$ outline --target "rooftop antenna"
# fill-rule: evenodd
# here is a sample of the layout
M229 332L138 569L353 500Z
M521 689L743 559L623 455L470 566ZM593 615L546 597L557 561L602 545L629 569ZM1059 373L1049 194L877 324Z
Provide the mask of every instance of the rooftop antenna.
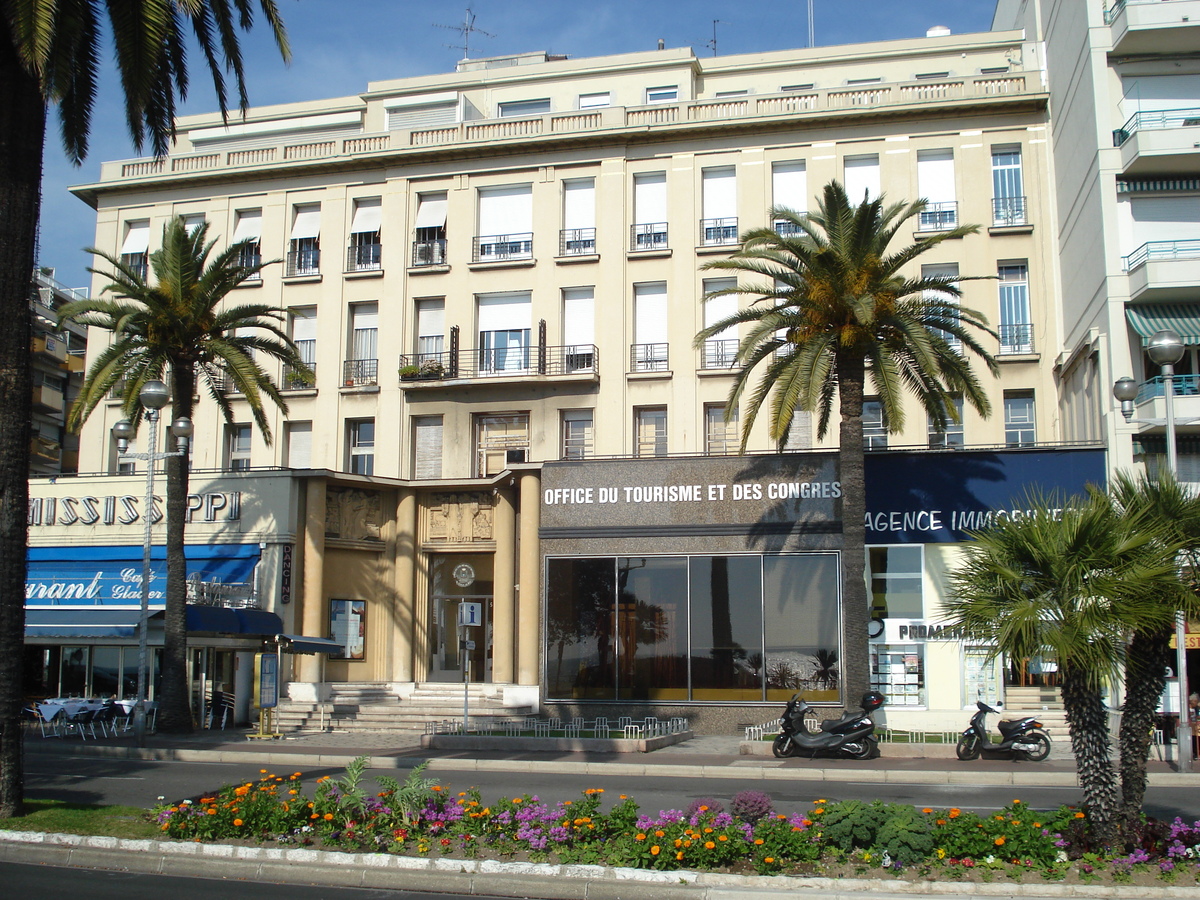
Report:
M731 24L716 19L712 20L713 34L712 40L705 44L712 50L713 56L717 56L717 26L720 24Z
M808 0L807 4L808 22L808 44L809 48L815 47L814 28L814 19L813 0Z
M476 16L471 9L467 6L464 21L461 25L445 25L434 23L434 27L440 27L460 33L464 42L460 45L444 45L451 49L462 50L464 59L470 59L469 41L471 33L477 33L487 37L495 37L495 35L475 27Z

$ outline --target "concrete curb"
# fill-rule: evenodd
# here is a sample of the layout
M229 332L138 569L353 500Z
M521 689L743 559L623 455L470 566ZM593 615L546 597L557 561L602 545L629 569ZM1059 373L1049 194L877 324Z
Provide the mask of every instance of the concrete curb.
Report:
M614 867L414 858L381 854L358 854L302 848L289 849L7 831L0 830L0 860L17 863L106 869L138 873L381 889L565 900L693 900L755 900L778 897L781 891L800 891L813 900L873 897L958 896L1041 898L1112 898L1118 900L1149 898L1196 898L1196 888L1159 885L1148 887L1017 883L911 882L874 879L799 878L790 876L744 876L688 871L652 871Z

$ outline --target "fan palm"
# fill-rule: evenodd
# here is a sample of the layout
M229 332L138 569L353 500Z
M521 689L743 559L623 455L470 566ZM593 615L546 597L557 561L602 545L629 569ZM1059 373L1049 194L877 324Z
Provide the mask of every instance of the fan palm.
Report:
M303 377L312 377L292 342L279 327L284 318L282 311L264 304L222 305L229 293L270 263L242 264L243 244L235 244L208 261L216 241L207 241L208 225L191 230L179 216L164 226L162 247L149 257L156 284L149 284L138 270L103 252L90 250L112 265L111 282L103 291L115 299L88 299L65 304L59 318L113 332L113 340L91 363L78 398L68 414L68 426L76 430L114 389L122 392L124 412L136 423L141 419L140 389L150 379L167 381L172 399L172 418L192 417L198 381L229 423L234 417L226 390L234 391L243 397L267 443L272 439L263 399L268 399L286 414L288 404L259 361L266 358L279 360ZM188 491L188 466L183 456L167 459L166 543L167 557L165 640L159 723L163 731L190 731L191 723L186 674L186 625L184 535L185 502Z
M861 419L865 386L869 378L892 432L903 429L903 402L906 392L916 393L935 427L942 429L957 416L955 396L961 396L984 416L991 412L987 394L973 371L968 355L974 354L995 374L996 362L978 342L976 332L990 333L984 316L958 304L960 277L906 277L900 272L941 242L976 232L976 225L947 230L891 252L888 248L899 231L926 206L922 201L884 206L881 198L853 205L837 181L826 184L816 212L805 215L780 207L769 213L779 229L758 228L743 235L740 249L730 257L703 266L762 279L710 295L737 293L752 297L751 305L698 333L696 346L730 328L747 325L735 358L740 367L725 412L732 419L745 392L753 385L742 420L741 448L744 453L759 411L770 398L769 436L781 447L797 410L818 414L818 436L824 438L837 402L843 507L842 679L848 704L868 689L868 601L865 581L864 460Z
M1109 755L1108 711L1101 692L1123 663L1129 630L1159 630L1173 621L1174 607L1159 600L1179 587L1174 547L1134 517L1121 515L1102 492L1092 491L1089 496L1064 503L1032 496L1021 508L1033 510L1031 515L999 521L964 547L964 559L951 574L951 596L946 602L946 617L969 637L991 645L994 654L1018 659L1040 657L1057 662L1073 753L1090 820L1101 841L1111 841L1118 807L1115 773Z
M285 59L289 56L286 34L274 0L140 0L134 3L111 0L0 0L0 136L0 278L0 316L8 325L0 331L0 483L0 819L19 814L23 796L20 712L23 699L22 678L26 557L31 384L27 299L38 225L43 151L48 106L58 106L65 152L76 164L85 157L102 55L101 18L106 10L125 101L127 124L138 149L148 139L156 155L164 155L174 136L175 101L186 97L188 83L184 36L190 30L205 59L222 113L227 108L227 79L231 74L241 108L248 107L238 33L252 27L255 5L261 10Z

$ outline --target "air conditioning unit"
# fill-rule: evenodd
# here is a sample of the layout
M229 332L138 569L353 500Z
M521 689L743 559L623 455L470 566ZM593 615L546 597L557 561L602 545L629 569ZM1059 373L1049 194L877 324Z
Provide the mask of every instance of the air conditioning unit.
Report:
M526 463L527 459L527 449L523 448L517 449L510 449L506 451L506 464Z

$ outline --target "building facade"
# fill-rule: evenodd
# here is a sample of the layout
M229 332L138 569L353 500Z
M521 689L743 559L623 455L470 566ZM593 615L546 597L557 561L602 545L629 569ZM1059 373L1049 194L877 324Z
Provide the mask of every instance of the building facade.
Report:
M34 477L77 472L79 463L79 438L65 428L66 412L78 395L82 381L86 350L86 328L72 323L57 324L57 311L64 303L86 298L87 290L83 288L68 288L55 280L53 268L35 269L30 309L33 336L31 350L33 374L32 429L30 452L30 475Z

